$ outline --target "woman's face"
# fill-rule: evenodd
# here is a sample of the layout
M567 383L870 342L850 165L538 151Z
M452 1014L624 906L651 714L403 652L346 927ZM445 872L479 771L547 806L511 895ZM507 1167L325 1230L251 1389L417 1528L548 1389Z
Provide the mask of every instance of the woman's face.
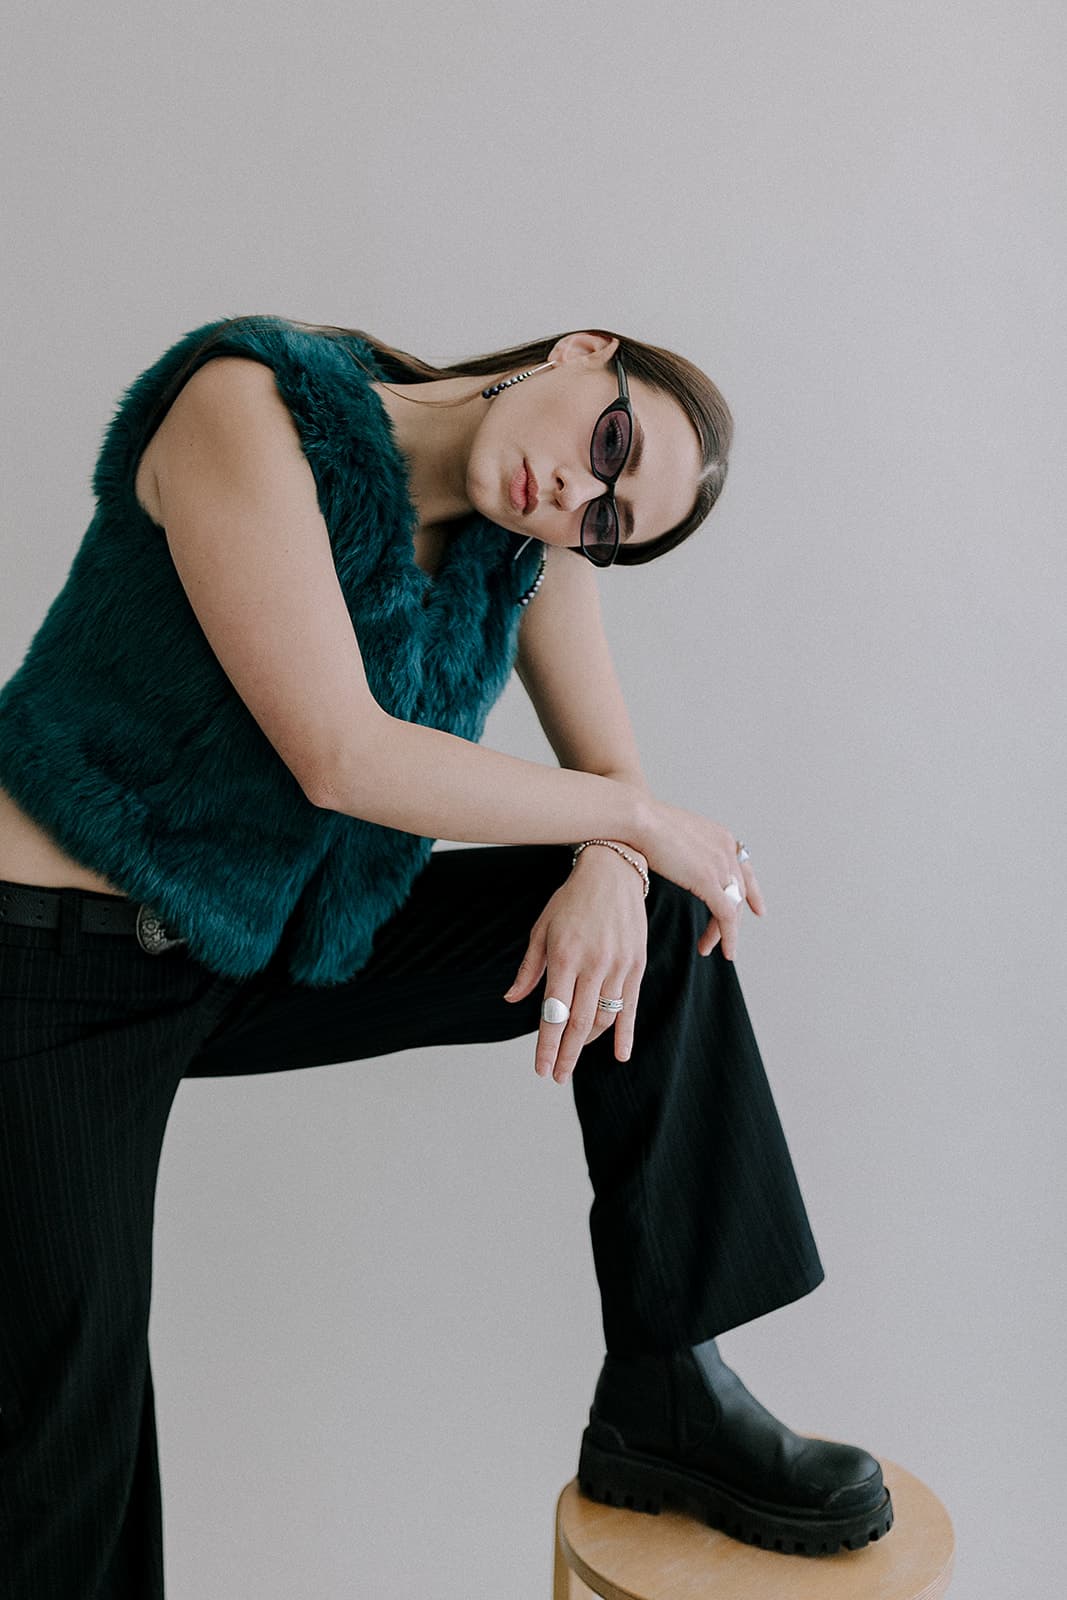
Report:
M605 493L605 485L591 470L590 445L596 419L620 394L614 356L619 341L591 332L566 335L548 355L558 364L509 387L484 404L486 415L475 435L468 460L467 491L472 504L494 523L549 544L579 548L581 520L589 501ZM627 464L615 487L621 543L636 545L656 538L682 521L693 508L701 466L700 444L693 426L676 400L627 375L635 432ZM532 474L531 497L524 511L521 498L526 469ZM634 530L627 534L631 514Z

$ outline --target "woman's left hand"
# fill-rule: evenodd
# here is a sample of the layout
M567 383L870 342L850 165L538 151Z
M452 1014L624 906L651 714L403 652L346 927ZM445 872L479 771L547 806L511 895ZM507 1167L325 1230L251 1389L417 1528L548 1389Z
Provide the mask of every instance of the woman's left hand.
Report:
M555 891L534 926L516 980L504 999L516 1002L530 993L547 970L545 994L563 1000L571 1010L566 1024L541 1021L534 1070L542 1077L550 1072L558 1083L568 1082L581 1049L613 1025L616 1031L615 1059L627 1060L633 1039L637 1000L647 960L647 921L642 880L632 864L604 846L583 850L566 881ZM597 1008L601 996L623 998L623 1010L613 1014Z

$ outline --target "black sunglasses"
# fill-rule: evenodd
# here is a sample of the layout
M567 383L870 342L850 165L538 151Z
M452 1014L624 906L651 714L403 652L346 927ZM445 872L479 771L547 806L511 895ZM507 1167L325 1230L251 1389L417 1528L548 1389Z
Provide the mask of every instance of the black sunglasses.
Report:
M589 502L582 519L580 541L581 552L597 567L609 567L616 558L620 536L618 511L615 503L614 486L626 465L633 438L633 415L621 354L615 357L620 395L599 415L593 431L590 449L591 468L595 475L608 486L604 494Z

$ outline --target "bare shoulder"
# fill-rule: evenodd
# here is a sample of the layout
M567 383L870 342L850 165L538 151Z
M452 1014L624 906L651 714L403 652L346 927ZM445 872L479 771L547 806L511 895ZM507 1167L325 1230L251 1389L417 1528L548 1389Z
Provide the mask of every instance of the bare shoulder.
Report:
M580 553L565 546L547 544L543 546L545 560L544 579L536 600L527 608L527 618L532 620L536 611L555 610L565 604L595 607L599 604L599 588L595 567Z
M524 611L520 624L517 654L520 676L527 666L538 672L548 671L553 657L571 659L576 639L598 635L602 627L599 586L594 566L580 554L564 546L546 544L544 577L541 587Z
M216 356L205 362L184 384L141 453L134 484L136 498L155 523L163 524L160 483L166 464L181 447L182 435L191 427L211 425L220 433L227 423L240 420L241 429L253 431L248 443L255 444L255 430L287 429L298 444L295 426L279 393L271 367L253 358L228 354Z
M595 605L600 595L594 566L579 553L568 547L546 543L543 547L545 560L544 579L536 601L527 609L527 616L532 617L539 602L550 596L553 610L563 596L575 601L584 596L586 605Z
M546 563L546 578L549 570L564 570L576 574L584 574L587 570L592 576L592 565L578 552L566 546L545 543L543 547Z

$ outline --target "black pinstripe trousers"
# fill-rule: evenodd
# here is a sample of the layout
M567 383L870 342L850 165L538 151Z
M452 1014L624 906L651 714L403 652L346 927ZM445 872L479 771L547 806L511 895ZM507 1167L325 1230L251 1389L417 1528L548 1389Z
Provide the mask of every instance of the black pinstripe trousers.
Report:
M131 934L88 933L78 927L83 890L54 890L63 913L58 928L0 925L0 1595L11 1600L155 1600L163 1595L161 1499L148 1335L154 1195L167 1117L182 1077L218 1076L350 1062L415 1047L501 1040L537 1031L545 985L514 1006L503 1001L544 904L571 869L565 846L521 845L435 851L402 908L379 931L369 964L349 982L320 990L293 984L286 975L286 940L266 970L245 983L216 975L180 946L149 955ZM714 1336L803 1296L822 1282L823 1270L733 965L717 949L705 959L695 949L709 912L697 898L653 872L647 901L648 952L630 1060L614 1060L611 1028L582 1050L571 1082L593 1194L589 1223L607 1348L615 1353L671 1349Z

